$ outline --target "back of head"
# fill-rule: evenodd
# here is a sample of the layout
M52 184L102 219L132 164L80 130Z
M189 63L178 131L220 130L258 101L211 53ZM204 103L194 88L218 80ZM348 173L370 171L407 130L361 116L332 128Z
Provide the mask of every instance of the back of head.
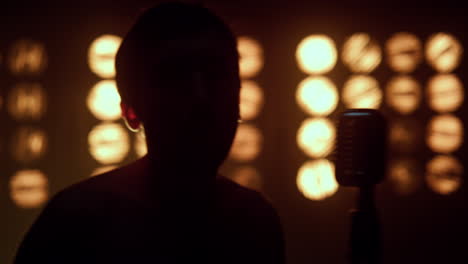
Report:
M116 80L123 102L133 108L145 127L149 153L168 158L180 158L186 156L193 159L195 155L214 166L220 164L229 151L236 129L239 110L239 86L240 88L236 39L226 24L206 8L197 5L182 3L164 3L148 10L140 17L124 39L116 58Z

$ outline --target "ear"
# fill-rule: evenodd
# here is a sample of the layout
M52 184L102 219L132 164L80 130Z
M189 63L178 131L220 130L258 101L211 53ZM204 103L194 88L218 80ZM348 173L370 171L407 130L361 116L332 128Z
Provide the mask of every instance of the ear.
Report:
M129 106L122 102L121 102L120 106L121 106L122 117L123 117L127 126L130 130L134 132L138 132L141 128L142 127L142 123L141 121L136 114L133 108Z

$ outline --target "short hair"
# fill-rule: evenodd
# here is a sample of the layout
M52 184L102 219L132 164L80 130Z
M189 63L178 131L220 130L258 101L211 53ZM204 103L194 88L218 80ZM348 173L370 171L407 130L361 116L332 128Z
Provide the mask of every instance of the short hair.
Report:
M139 105L148 93L145 89L160 89L156 87L151 87L144 82L151 82L151 78L159 71L164 71L165 74L173 70L172 74L176 76L180 66L188 56L199 56L199 63L206 63L207 56L211 52L210 45L216 45L216 49L221 49L222 59L210 64L219 71L223 71L231 76L235 84L231 87L218 87L216 88L231 90L225 92L237 98L240 86L237 46L236 38L228 26L218 17L209 10L199 5L175 2L158 5L144 12L126 35L116 56L116 77L117 85L123 101L130 105ZM200 41L207 52L194 51L191 42L186 45L189 50L186 54L181 54L179 59L176 55L178 51L169 51L172 42L189 41ZM171 58L173 68L171 69L169 64L161 59L165 55Z

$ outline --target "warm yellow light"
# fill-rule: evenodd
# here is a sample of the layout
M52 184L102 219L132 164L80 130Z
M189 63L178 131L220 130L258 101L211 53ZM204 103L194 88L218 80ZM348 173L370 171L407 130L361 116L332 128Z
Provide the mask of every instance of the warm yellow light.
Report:
M382 92L376 79L366 75L355 75L350 78L344 85L343 92L343 100L347 108L363 108L378 109L382 101Z
M334 164L328 160L322 159L321 160L311 161L304 164L299 170L297 178L297 184L298 188L305 197L312 200L322 200L331 196L335 194L338 189L338 184L335 178L334 169Z
M15 134L12 141L12 152L13 156L17 161L21 162L26 163L37 160L43 156L47 149L47 138L45 134L42 130L30 127L20 127Z
M102 78L113 78L115 75L115 56L119 48L122 41L121 37L113 35L102 35L93 41L93 42L90 46L88 53L88 60L89 66L92 72Z
M261 190L262 184L262 180L260 174L255 168L248 166L245 166L237 168L231 173L230 177L231 179L240 185L245 187L257 190Z
M336 47L332 39L325 35L311 35L302 40L298 46L296 53L296 58L300 69L306 73L313 74L322 74L331 71L335 65L337 60L337 54Z
M421 87L417 81L413 78L409 76L398 76L390 80L386 88L386 101L388 105L396 111L402 114L409 114L416 110L420 104L421 98Z
M141 132L136 133L135 138L135 142L134 146L135 148L135 152L138 157L142 157L146 155L148 151L147 146L146 139L145 135L144 130L139 131Z
M426 180L429 187L435 192L444 195L448 195L458 190L462 184L463 166L455 157L451 156L444 156L440 155L431 160L427 165L426 172Z
M324 77L309 77L301 82L298 87L296 97L297 102L302 109L306 112L312 115L317 115L322 116L327 115L334 111L338 103L338 94L337 90L335 86L328 78Z
M318 158L327 156L331 151L333 147L336 134L336 130L334 125L326 118L311 118L304 121L298 131L297 136L297 143L300 148L308 155L313 158Z
M87 98L87 104L88 108L93 114L96 118L101 120L108 121L115 120L121 117L121 109L120 107L121 99L116 86L116 82L112 80L104 80L96 84L91 90Z
M395 190L398 194L405 195L409 194L415 191L419 187L420 181L420 176L419 171L414 161L407 159L403 159L392 162L390 166L389 179L393 183Z
M426 57L428 62L433 68L439 72L443 73L447 73L453 71L459 64L461 60L463 52L463 48L459 41L453 36L449 34L445 33L437 33L430 37L427 43L426 48Z
M42 73L45 69L47 65L47 55L43 44L35 41L23 39L18 41L14 43L9 55L9 60L8 62L10 71L15 75L36 75Z
M90 177L92 177L100 175L113 170L119 167L115 166L104 166L102 167L97 168L91 173Z
M263 61L263 50L259 42L249 37L239 37L238 40L239 65L240 75L243 78L251 78L256 76L260 71L263 67L264 62Z
M430 122L428 126L428 132L427 143L430 148L435 152L447 154L458 150L463 142L463 125L461 121L456 117L452 115L447 114L434 117Z
M8 111L13 118L19 121L28 120L32 120L36 121L40 119L44 114L46 110L46 106L47 102L45 93L41 85L37 83L20 83L13 88L8 97L7 105Z
M262 89L258 86L256 82L252 81L242 81L242 84L240 92L240 114L242 120L251 120L256 118L259 114L263 105L264 101L264 97Z
M456 110L463 104L464 98L464 91L462 82L453 74L442 74L434 77L429 81L428 88L429 106L434 110L441 113L451 112Z
M367 33L357 33L350 36L343 46L342 59L345 65L352 71L358 73L369 73L373 71L381 62L382 58L382 54L381 49L376 41L370 37Z
M406 120L400 120L393 122L390 126L390 134L389 132L390 145L389 145L392 149L394 151L406 153L410 153L417 149L419 144L421 144L424 140L420 140L420 136L423 132L423 128L417 121L412 119Z
M396 72L405 73L409 73L415 70L417 66L421 63L422 59L422 46L421 42L418 37L410 33L404 32L400 32L395 34L387 41L386 45L387 57L389 66Z
M263 138L261 132L255 127L251 125L245 124L241 124L238 128L230 153L230 158L234 160L241 161L250 161L256 158L259 154L261 150Z
M48 198L48 179L41 171L37 170L21 170L16 173L10 180L10 196L12 200L18 207L27 209L32 208L38 208L46 202Z
M121 162L127 155L129 151L130 147L129 138L128 134L126 130L122 125L114 123L104 123L99 125L98 125L91 130L88 136L89 151L93 158L102 164L111 164Z

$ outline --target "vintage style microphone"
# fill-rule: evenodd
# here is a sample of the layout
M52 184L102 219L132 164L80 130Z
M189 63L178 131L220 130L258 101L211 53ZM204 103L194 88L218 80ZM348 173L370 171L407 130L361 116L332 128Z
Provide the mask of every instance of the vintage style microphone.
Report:
M387 128L386 121L382 114L376 110L368 109L352 109L344 112L340 115L338 122L337 136L334 157L336 163L335 170L337 181L341 186L352 187L357 187L359 190L355 209L351 211L350 258L350 263L355 264L376 264L381 262L381 242L379 221L374 199L374 193L375 185L379 183L383 180L385 174L386 154Z

